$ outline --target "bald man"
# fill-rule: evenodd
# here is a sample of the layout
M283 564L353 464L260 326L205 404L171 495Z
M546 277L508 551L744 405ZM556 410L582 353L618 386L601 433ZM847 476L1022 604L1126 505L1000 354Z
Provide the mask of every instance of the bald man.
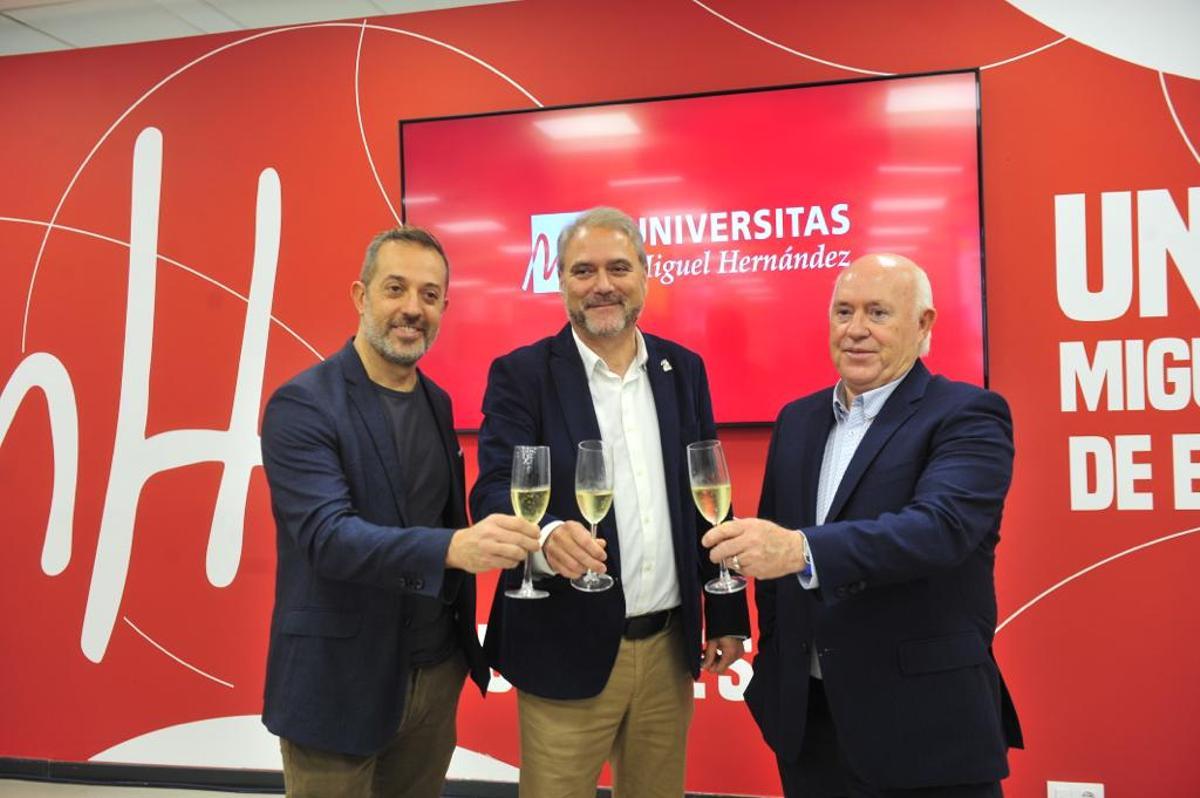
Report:
M703 537L714 561L728 557L742 573L755 577L761 642L745 700L776 756L786 797L979 798L1001 796L999 781L1008 774L1007 748L1021 746L1020 726L991 649L997 619L993 569L1003 504L1010 483L1014 450L1010 413L1002 396L930 373L922 363L936 317L929 280L918 264L897 255L875 254L860 258L837 277L830 308L830 353L841 380L834 386L786 405L777 419L768 454L758 518L726 522Z

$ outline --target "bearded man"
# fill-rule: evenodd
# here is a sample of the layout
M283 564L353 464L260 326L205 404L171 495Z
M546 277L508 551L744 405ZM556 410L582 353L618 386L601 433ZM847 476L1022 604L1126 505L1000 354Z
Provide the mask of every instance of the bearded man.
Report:
M266 676L263 722L280 739L287 796L439 797L456 741L455 712L467 673L483 691L490 676L475 632L475 572L516 565L538 546L538 528L512 515L496 514L467 526L463 456L453 429L450 398L415 365L434 342L448 302L449 265L439 241L421 228L405 226L380 233L371 242L350 294L360 318L357 334L338 352L282 385L269 400L263 420L262 453L277 529L277 577Z
M520 794L529 797L593 797L604 761L612 763L614 795L647 798L683 795L687 733L693 709L693 682L701 668L720 674L742 655L749 624L744 593L705 597L701 587L717 570L700 552L698 517L691 500L686 459L687 444L717 437L705 369L700 356L670 341L642 332L636 325L647 291L646 253L635 221L615 208L595 208L580 215L558 237L558 274L568 322L558 333L495 360L489 373L479 445L480 476L470 496L475 516L507 509L513 446L546 444L551 450L551 496L533 565L550 597L535 602L506 598L503 591L521 581L519 572L502 575L493 604L485 646L491 664L518 689L521 749ZM593 541L577 506L573 481L578 443L598 439L607 443L613 452L614 504ZM569 581L590 570L617 578L613 589L597 592L575 591Z

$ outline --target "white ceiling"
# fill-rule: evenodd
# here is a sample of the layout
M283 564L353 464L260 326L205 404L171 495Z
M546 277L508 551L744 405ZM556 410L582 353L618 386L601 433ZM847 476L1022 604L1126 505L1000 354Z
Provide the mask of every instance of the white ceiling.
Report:
M506 0L0 0L0 56L137 42L320 21L379 16L510 1Z

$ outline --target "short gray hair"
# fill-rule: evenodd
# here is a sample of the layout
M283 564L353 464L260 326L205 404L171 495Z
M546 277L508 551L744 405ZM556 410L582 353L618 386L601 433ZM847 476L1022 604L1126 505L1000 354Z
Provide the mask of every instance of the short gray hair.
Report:
M564 267L563 258L566 249L571 240L580 230L594 228L606 229L622 233L630 240L634 247L644 271L647 267L647 259L644 242L640 231L635 221L627 214L613 207L599 206L585 211L562 230L558 236L556 258L560 275Z
M360 273L359 281L368 286L377 269L377 255L383 245L390 242L405 243L415 245L436 252L440 257L446 269L446 287L448 291L450 271L450 265L442 246L436 237L426 229L412 225L402 224L396 227L383 231L374 236L367 247Z

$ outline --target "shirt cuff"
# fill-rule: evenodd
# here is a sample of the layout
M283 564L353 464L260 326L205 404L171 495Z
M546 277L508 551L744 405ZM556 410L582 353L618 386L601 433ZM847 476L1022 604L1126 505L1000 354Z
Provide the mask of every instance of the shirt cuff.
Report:
M809 590L819 588L819 582L816 569L814 564L807 538L801 530L797 530L797 534L801 536L804 546L805 567L797 575L798 580L802 588Z
M551 568L545 555L541 549L552 532L564 523L562 520L556 520L549 523L540 530L539 537L539 551L531 555L531 564L533 573L539 576L551 576L555 575L553 568Z

